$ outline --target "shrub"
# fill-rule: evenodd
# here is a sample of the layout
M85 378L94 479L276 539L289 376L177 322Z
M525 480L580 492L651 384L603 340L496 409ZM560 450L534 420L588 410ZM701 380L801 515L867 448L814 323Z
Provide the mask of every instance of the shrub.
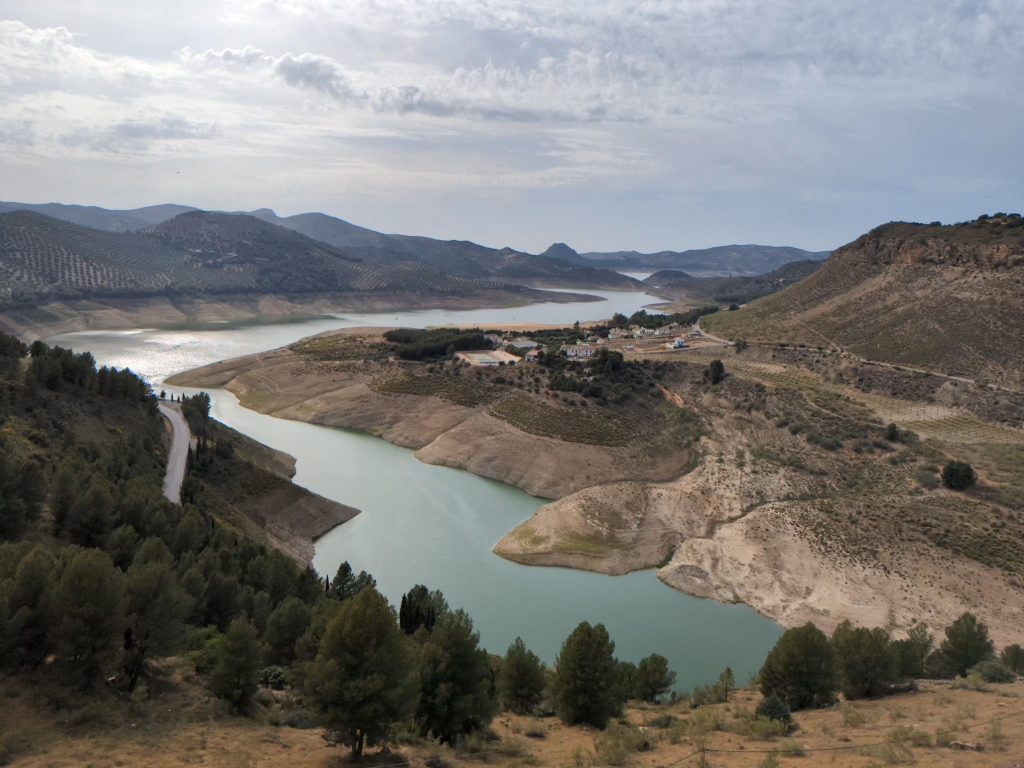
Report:
M949 462L943 467L942 474L942 482L944 486L952 490L959 491L965 490L974 485L977 479L976 473L971 465L965 462L953 460Z
M783 724L787 730L791 727L793 722L790 708L785 700L776 695L772 694L764 697L758 705L755 711L756 716L778 722Z
M1015 678L1015 674L1000 661L992 660L984 660L975 665L968 671L969 675L977 675L983 680L988 683L1011 683Z
M1024 674L1024 649L1018 644L1013 644L1003 649L1000 658L1001 662L1010 670L1017 674Z
M597 736L594 741L594 747L599 764L613 766L624 766L628 764L636 752L650 750L652 744L649 736L638 728L629 727L613 724L602 733Z
M286 671L281 666L268 666L261 671L260 678L260 685L275 690L282 690L286 687L288 683Z

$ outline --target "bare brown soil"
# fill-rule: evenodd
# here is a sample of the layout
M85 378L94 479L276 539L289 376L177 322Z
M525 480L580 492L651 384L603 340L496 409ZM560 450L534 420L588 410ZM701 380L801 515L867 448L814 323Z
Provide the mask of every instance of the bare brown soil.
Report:
M994 686L982 691L959 689L945 683L923 683L922 691L795 714L799 729L791 737L756 736L750 728L751 714L760 696L750 691L734 692L731 702L693 710L687 705L630 705L622 724L613 723L609 734L625 733L640 746L615 757L600 743L609 736L587 728L566 726L553 717L541 718L502 714L492 724L495 740L481 740L461 752L413 738L383 754L370 753L360 764L367 766L536 766L540 768L599 767L614 764L642 768L698 766L702 746L708 765L718 768L758 768L773 752L779 765L848 768L913 764L938 768L1011 768L1024 762L1024 683ZM289 727L309 719L300 697L287 692L260 691L259 704L251 719L232 715L201 687L201 682L184 664L171 662L133 703L112 698L84 707L71 694L0 681L0 750L9 765L35 768L212 766L216 768L260 768L285 765L295 768L334 768L350 764L345 748L330 745L319 727ZM952 740L978 745L983 752L953 751L945 745Z

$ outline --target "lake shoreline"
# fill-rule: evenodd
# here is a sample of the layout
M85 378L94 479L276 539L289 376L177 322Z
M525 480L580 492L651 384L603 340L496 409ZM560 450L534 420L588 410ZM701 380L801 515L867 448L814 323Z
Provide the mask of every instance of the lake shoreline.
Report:
M523 292L496 287L461 296L405 292L297 294L253 294L190 296L158 296L141 298L97 297L0 308L0 330L27 341L81 331L123 331L144 328L167 330L215 329L234 324L279 324L335 316L339 314L437 309L457 311L491 308L523 307L540 303L600 302L602 297L558 288Z

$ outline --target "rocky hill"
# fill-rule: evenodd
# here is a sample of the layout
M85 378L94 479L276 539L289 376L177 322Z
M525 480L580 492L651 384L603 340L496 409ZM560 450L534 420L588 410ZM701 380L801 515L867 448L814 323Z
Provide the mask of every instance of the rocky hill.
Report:
M999 214L956 225L893 223L881 226L838 250L816 274L782 292L760 300L739 311L709 318L705 325L713 333L746 340L811 345L838 345L863 357L1018 387L1024 386L1024 219L1018 214Z
M779 291L802 280L817 271L822 262L807 260L789 263L764 275L723 277L696 277L680 270L660 270L647 278L642 282L655 288L659 294L676 299L703 299L728 304L743 304Z

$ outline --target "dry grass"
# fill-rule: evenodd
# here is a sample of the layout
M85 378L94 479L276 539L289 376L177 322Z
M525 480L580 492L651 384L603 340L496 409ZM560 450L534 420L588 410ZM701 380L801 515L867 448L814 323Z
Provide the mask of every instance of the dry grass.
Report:
M694 760L677 762L704 745L712 767L757 768L774 754L777 764L853 768L910 763L938 768L976 768L1013 765L1024 759L1024 682L1000 687L997 692L962 691L936 682L924 685L922 692L795 715L800 730L785 739L757 726L752 711L759 697L751 691L738 691L729 703L692 710L686 705L635 705L605 733L561 724L557 719L499 715L492 727L499 740L482 742L458 751L418 741L382 755L368 754L363 765L453 766L514 765L539 767L627 765L642 768L698 765ZM39 688L26 691L9 679L0 683L0 729L10 765L38 768L209 766L217 768L264 768L286 764L290 768L336 768L348 764L346 750L326 744L319 728L298 728L271 724L287 721L287 712L301 705L291 694L266 695L253 720L228 715L180 666L171 665L153 697L132 703L110 699L83 718L81 703L63 702L73 709L55 710ZM950 740L981 743L985 753L953 752L947 746Z

